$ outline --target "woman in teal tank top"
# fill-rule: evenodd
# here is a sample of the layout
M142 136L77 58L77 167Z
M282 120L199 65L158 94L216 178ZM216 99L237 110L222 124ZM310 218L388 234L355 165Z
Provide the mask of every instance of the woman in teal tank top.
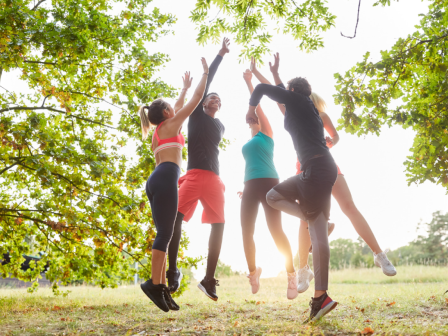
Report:
M249 123L252 138L243 146L242 151L246 164L244 181L245 185L243 193L239 193L242 200L241 205L241 221L244 249L249 271L248 277L251 285L253 294L258 292L260 285L259 279L262 271L262 268L256 266L256 249L254 239L255 224L260 203L262 204L265 214L268 227L278 249L286 257L286 269L288 273L288 284L287 295L288 299L293 299L298 296L297 287L297 276L294 269L293 262L293 257L289 241L282 228L281 216L281 212L271 207L267 204L266 197L267 192L280 182L273 160L274 149L273 132L271 126L260 105L256 109L259 124L254 120L250 120ZM253 90L253 87L251 82L252 74L251 70L247 70L242 74L251 94Z

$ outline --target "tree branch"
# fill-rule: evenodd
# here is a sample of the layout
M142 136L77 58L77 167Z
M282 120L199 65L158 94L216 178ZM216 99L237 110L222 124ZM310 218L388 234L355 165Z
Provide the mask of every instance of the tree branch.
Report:
M1 109L0 108L0 113L1 113L13 110L48 110L54 112L65 114L67 114L67 112L62 110L55 109L50 107L42 107L44 106L38 107L33 107L19 106L17 107L12 107ZM73 117L82 120L96 124L109 128L113 129L117 129L116 128L93 120L76 115L70 113L69 117Z
M12 168L17 165L24 161L23 159L22 161L18 161L11 165L5 168L0 171L0 175L1 175L5 172L11 168Z
M33 11L37 9L40 5L41 4L45 1L47 0L39 0L37 4L31 9Z
M361 0L359 0L358 8L357 19L355 29L354 35L352 37L344 35L341 31L341 36L352 39L356 37L356 34L359 20L359 16L360 10Z

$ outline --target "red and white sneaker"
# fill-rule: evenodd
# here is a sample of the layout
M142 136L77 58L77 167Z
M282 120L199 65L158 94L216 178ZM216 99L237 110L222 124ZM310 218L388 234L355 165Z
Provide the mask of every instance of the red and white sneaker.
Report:
M311 309L310 316L305 322L306 323L318 320L319 319L330 312L332 310L338 305L338 302L334 301L333 301L326 293L321 296L317 298L311 298L311 300L309 304Z
M249 281L252 288L252 294L256 294L259 290L260 286L260 278L262 271L261 267L257 267L255 273L252 275L247 275L247 278L249 278Z

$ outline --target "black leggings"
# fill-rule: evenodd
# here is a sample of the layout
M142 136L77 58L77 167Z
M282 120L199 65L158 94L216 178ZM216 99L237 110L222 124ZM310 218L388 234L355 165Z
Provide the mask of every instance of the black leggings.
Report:
M177 213L178 201L178 181L180 174L180 169L178 165L172 162L163 162L157 166L147 181L146 186L146 193L151 205L152 215L157 231L152 247L154 249L166 252L172 236Z
M260 203L262 204L265 214L268 227L278 249L286 257L286 267L288 272L294 272L292 252L289 241L282 228L281 215L281 211L275 209L268 205L266 198L267 192L277 185L280 180L272 178L259 178L246 181L243 193L241 205L241 222L244 248L249 271L253 272L256 268L256 249L253 237L255 229L255 224Z

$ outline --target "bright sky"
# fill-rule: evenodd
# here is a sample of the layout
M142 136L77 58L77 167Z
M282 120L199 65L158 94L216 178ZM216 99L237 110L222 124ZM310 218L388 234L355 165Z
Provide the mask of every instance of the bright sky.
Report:
M382 248L395 248L405 245L416 237L416 227L420 220L429 221L433 212L440 210L448 212L448 197L444 188L430 183L408 186L403 165L413 141L414 131L394 127L383 129L380 137L372 135L360 138L340 131L340 141L331 151L347 180L356 204L371 226ZM329 115L335 124L340 117L342 107L334 105L332 96L335 92L333 73L343 73L360 60L366 51L370 51L373 58L378 56L380 51L391 47L396 40L413 31L419 20L418 14L427 12L427 4L417 0L395 3L389 8L373 7L368 3L362 3L360 19L356 39L344 38L339 34L352 35L355 27L358 0L330 1L331 11L337 15L336 27L324 35L325 48L311 54L300 52L292 38L285 36L276 37L272 46L273 52L279 52L281 57L280 75L284 82L295 76L305 76L311 84L313 89L327 101ZM217 116L226 126L225 137L233 142L226 151L220 154L221 177L226 187L226 226L222 250L220 259L234 269L246 272L247 266L244 255L240 223L240 202L236 192L243 190L244 164L241 148L250 138L250 132L244 120L250 96L241 75L250 64L239 63L238 57L240 48L233 43L230 53L226 55L211 86L211 90L218 92L222 99L222 109ZM198 46L195 40L197 34L188 17L194 6L195 0L172 1L155 0L153 4L163 11L175 14L179 20L174 28L176 35L163 38L156 44L150 46L149 52L163 52L170 55L171 61L160 74L164 81L179 88L182 84L181 77L184 71L190 70L194 79L193 86L197 85L201 70L200 57L205 56L210 64L219 49L219 45ZM264 97L262 105L273 126L275 146L275 162L281 181L295 174L296 157L289 134L283 128L283 118L275 104ZM284 269L282 256L278 253L267 227L261 206L256 224L257 264L263 268L263 276L275 276ZM207 256L210 225L201 224L202 207L198 206L195 214L189 223L183 226L191 242L188 251L189 256ZM333 200L331 218L336 224L336 228L330 239L345 238L357 239L357 235L349 220L340 210L337 203ZM297 250L298 220L283 214L283 225L292 245L294 254ZM259 69L267 78L271 79L268 65ZM197 278L203 278L205 262L196 273ZM266 56L266 64L273 58Z

